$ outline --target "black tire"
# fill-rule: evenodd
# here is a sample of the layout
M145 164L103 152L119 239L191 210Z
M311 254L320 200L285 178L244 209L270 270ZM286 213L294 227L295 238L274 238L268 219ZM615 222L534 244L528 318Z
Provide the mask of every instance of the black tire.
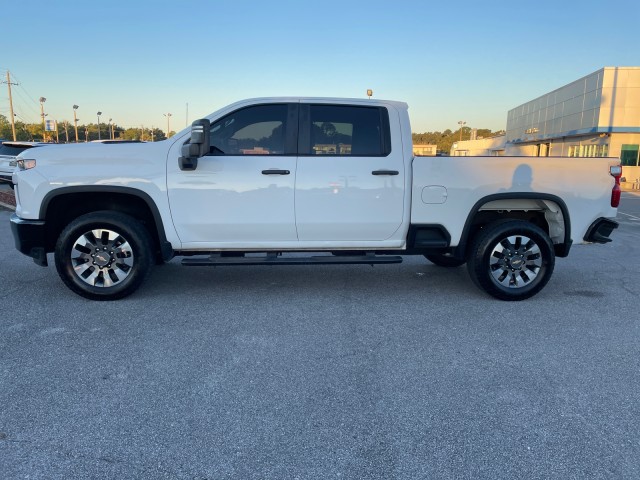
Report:
M467 267L472 280L477 286L496 298L508 301L517 301L529 298L536 294L547 284L554 270L555 256L553 245L547 233L537 226L529 222L517 220L511 221L499 221L488 225L481 230L473 242L468 256Z
M155 253L147 230L142 224L130 216L116 212L100 211L80 216L68 225L59 236L55 250L55 262L58 273L64 283L74 292L86 298L94 300L116 300L127 296L137 290L149 274L155 259Z
M459 259L455 257L449 255L443 254L424 254L425 258L435 265L442 267L447 267L449 268L462 266L466 263L466 259Z

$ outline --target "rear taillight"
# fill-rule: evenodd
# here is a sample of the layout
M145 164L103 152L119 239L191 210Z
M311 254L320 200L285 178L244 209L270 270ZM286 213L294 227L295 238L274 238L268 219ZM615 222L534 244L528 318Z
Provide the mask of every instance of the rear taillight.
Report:
M621 197L620 178L621 178L622 170L621 165L617 165L613 166L610 166L610 174L614 177L615 181L614 188L613 186L611 197L611 207L617 208L619 205Z

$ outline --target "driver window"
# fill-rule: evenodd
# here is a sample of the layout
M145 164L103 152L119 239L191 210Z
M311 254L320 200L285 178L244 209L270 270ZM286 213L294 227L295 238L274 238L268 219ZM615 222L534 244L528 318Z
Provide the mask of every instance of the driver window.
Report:
M283 155L285 151L285 136L287 113L288 108L286 104L279 104L275 105L263 105L245 108L232 113L216 122L211 126L210 144L210 155L232 155L236 156L249 155Z

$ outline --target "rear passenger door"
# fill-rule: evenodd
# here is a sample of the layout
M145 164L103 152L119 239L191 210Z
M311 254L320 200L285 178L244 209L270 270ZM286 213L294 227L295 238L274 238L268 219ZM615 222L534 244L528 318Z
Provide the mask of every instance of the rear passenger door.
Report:
M389 112L385 107L301 103L299 131L298 160L295 189L295 212L298 237L301 242L340 241L362 243L388 240L402 224L403 214L405 174L402 149L391 145Z

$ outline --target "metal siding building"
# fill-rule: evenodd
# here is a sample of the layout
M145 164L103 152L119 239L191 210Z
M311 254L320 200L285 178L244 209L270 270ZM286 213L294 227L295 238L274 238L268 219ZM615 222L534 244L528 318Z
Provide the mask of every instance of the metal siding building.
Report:
M606 67L578 80L508 111L505 151L506 155L592 157L597 156L612 156L621 158L628 177L640 177L639 157L640 133L640 67Z

